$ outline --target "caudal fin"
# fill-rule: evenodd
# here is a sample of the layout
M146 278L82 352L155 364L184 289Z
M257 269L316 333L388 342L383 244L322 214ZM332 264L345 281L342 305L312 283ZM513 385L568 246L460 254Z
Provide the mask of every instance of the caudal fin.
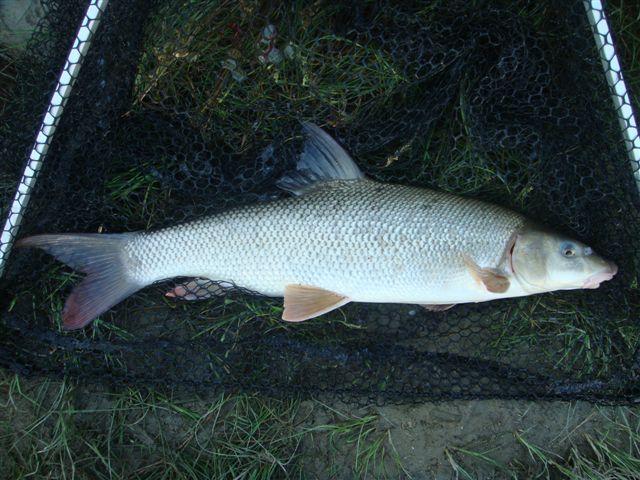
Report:
M126 256L123 247L132 234L56 234L52 235L37 235L17 241L17 247L35 247L40 248L76 270L88 274L81 283L74 288L66 302L63 312L63 322L65 330L72 330L82 328L95 318L143 287L135 282L127 276Z

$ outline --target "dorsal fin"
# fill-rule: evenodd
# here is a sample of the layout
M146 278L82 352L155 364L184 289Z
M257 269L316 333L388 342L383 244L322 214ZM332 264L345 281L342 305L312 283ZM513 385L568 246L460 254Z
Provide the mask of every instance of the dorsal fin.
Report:
M285 176L277 183L278 187L297 195L301 195L308 188L322 182L333 180L352 180L365 178L363 174L346 151L328 134L315 124L303 122L302 127L306 138L303 152L298 161L295 171Z

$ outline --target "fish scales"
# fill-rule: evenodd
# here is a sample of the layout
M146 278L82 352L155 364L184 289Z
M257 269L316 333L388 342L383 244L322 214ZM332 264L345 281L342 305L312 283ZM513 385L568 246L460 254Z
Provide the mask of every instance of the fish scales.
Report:
M224 293L228 283L269 296L284 296L283 320L301 321L321 315L350 302L418 303L431 310L443 311L458 303L478 302L566 289L595 288L617 274L617 265L596 255L589 246L532 223L519 214L494 205L441 192L368 180L341 146L318 126L304 123L302 128L307 137L295 171L279 180L278 186L296 196L272 202L240 207L206 218L158 231L115 234L40 234L20 240L18 246L40 247L87 276L68 296L62 315L65 329L78 329L148 284L175 277L194 277L165 293L168 297L194 300Z
M231 282L239 286L270 296L283 296L288 284L310 285L339 293L355 301L417 303L461 300L478 301L485 297L465 267L462 256L467 255L480 265L496 266L503 256L509 240L525 221L524 217L501 207L440 192L398 185L384 184L369 180L337 180L323 185L304 195L268 203L246 206L194 222L151 233L136 234L125 248L135 282L145 284L178 276L191 276Z

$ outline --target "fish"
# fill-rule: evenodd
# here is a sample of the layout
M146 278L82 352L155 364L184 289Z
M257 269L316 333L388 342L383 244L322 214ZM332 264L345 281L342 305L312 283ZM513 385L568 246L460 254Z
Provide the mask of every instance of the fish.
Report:
M601 283L612 279L618 271L616 264L597 255L589 246L532 221L517 212L490 203L435 190L376 181L365 176L347 152L325 131L312 123L303 123L304 145L295 170L279 180L278 186L291 194L280 199L237 207L186 223L158 230L110 234L49 234L29 236L17 242L19 247L38 247L86 276L70 293L63 310L63 328L70 330L82 328L118 303L148 285L178 277L190 278L166 293L167 297L189 300L222 295L235 286L271 297L284 297L283 321L297 322L317 317L352 302L417 304L438 312L462 303L483 302L562 290L598 288Z

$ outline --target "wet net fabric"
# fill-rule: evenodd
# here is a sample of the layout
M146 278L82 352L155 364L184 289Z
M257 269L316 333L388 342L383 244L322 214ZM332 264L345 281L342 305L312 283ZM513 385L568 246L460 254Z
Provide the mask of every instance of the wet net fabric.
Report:
M299 325L281 322L281 300L264 298L216 284L180 279L151 286L116 306L82 332L64 333L59 318L65 297L81 277L41 252L14 250L0 284L0 364L20 373L71 377L83 381L160 386L201 391L252 391L278 396L329 396L358 401L397 402L480 397L585 399L604 402L632 402L640 393L640 325L637 320L640 222L638 193L583 2L300 2L290 5L277 2L137 2L111 0L83 65L31 199L20 235L68 232L126 232L172 225L245 203L265 201L285 195L275 183L295 165L300 148L300 120L317 122L344 145L365 173L379 180L429 187L492 201L580 238L621 267L617 277L594 291L579 291L459 306L445 312L428 312L415 305L354 304ZM0 120L1 203L3 217L84 9L85 1L43 2L47 13L16 66L16 80ZM179 301L163 296L176 285L200 301Z

